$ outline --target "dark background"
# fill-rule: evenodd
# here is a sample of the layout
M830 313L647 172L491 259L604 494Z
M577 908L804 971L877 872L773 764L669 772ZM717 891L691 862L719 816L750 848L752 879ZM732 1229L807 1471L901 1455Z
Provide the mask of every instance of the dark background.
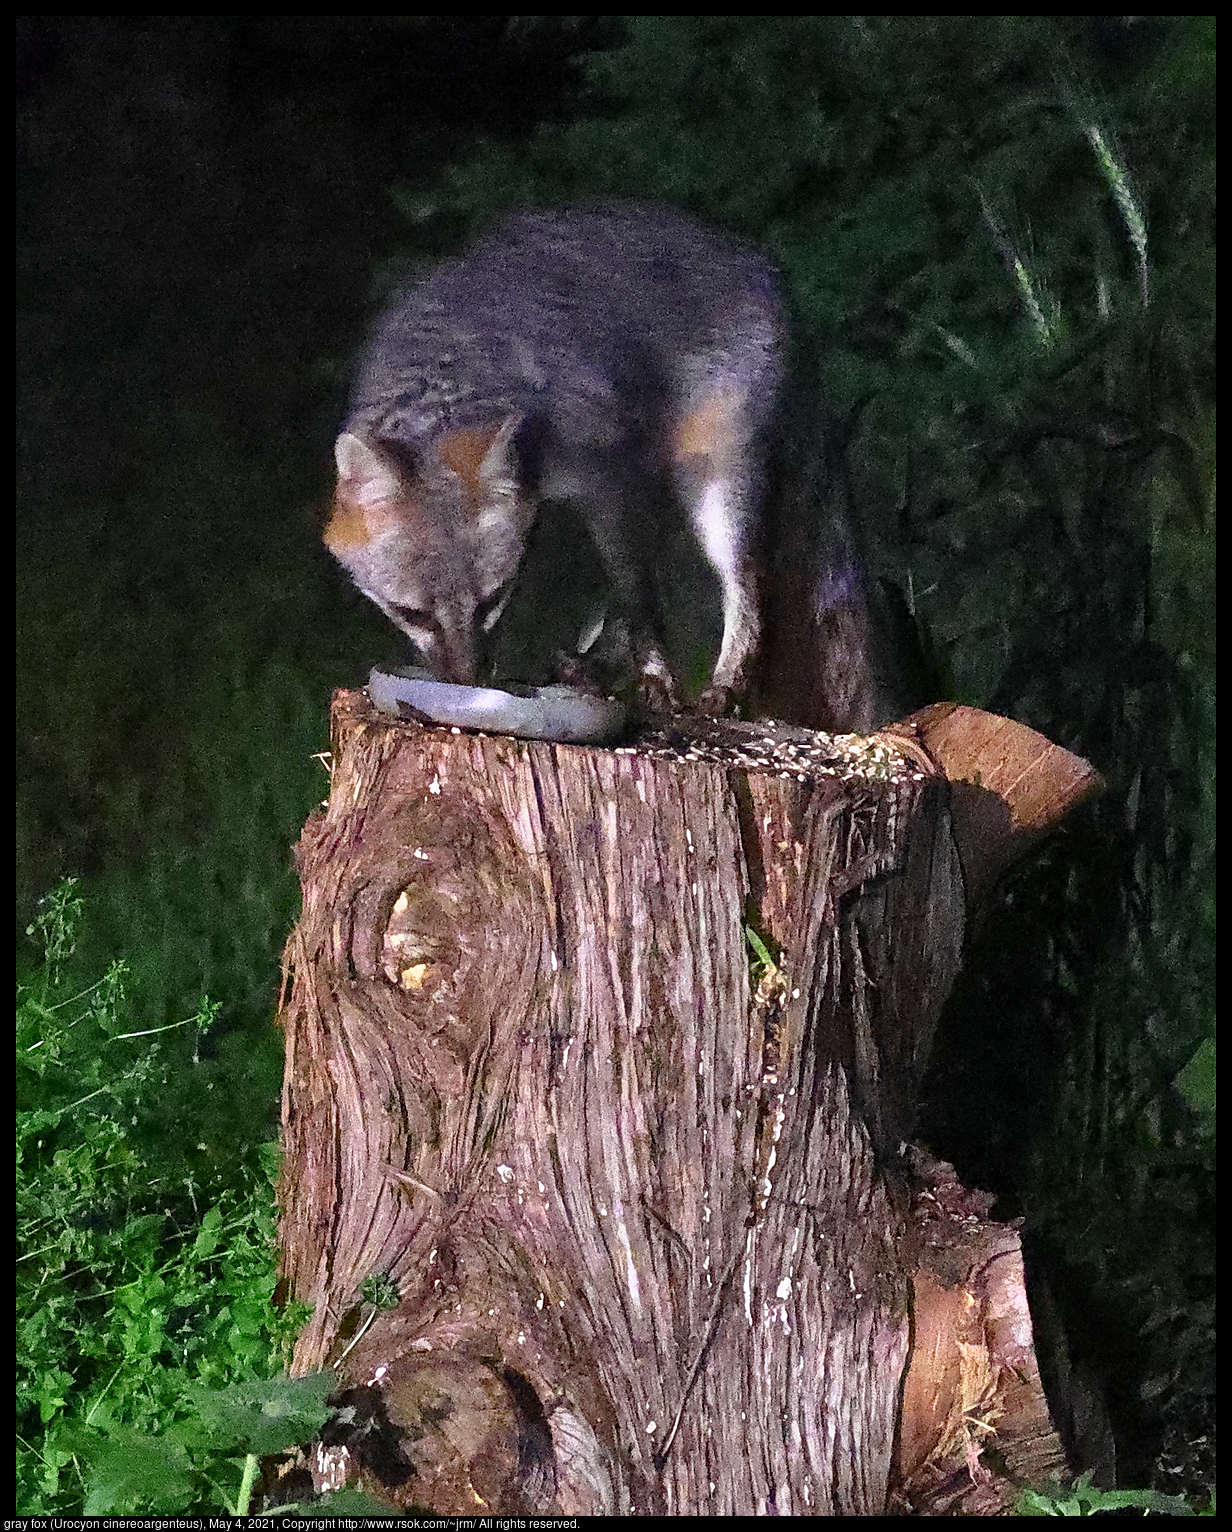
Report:
M1012 879L978 937L942 1032L922 1135L1025 1226L1044 1365L1072 1386L1057 1411L1096 1416L1085 1451L1101 1466L1100 1420L1111 1420L1126 1483L1212 1483L1211 1139L1195 1059L1213 1030L1213 32L1202 19L378 18L36 17L19 21L18 918L23 933L48 889L74 875L85 903L74 960L84 981L122 955L133 1014L150 1026L190 1012L207 992L222 1008L190 1074L149 1108L199 1182L224 1182L275 1126L281 1043L271 1027L280 950L297 908L289 848L325 784L328 698L392 651L389 625L351 590L318 544L349 360L383 291L511 206L610 194L667 199L757 241L780 263L797 312L797 340L824 382L826 428L916 688L1018 717L1098 764L1109 790Z

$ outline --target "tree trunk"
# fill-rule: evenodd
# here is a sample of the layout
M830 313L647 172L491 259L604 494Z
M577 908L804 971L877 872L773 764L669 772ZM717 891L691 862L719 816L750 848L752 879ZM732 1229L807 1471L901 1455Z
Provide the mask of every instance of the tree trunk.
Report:
M284 1276L313 1313L296 1346L295 1372L337 1365L344 1383L338 1420L309 1457L317 1488L356 1481L395 1503L444 1513L883 1513L889 1505L991 1509L1061 1461L1035 1372L1016 1231L987 1221L987 1205L907 1146L935 1024L960 962L967 903L947 784L928 742L986 715L936 710L838 756L829 739L802 730L688 720L623 750L557 745L424 727L377 714L361 691L334 698L334 770L329 804L308 821L298 852L305 907L289 948L281 1242ZM997 830L980 821L979 886L995 872ZM1006 855L1030 827L1011 804L1000 818ZM990 1475L979 1452L994 1436L1007 1470ZM1093 784L1089 770L1062 789L1072 803Z

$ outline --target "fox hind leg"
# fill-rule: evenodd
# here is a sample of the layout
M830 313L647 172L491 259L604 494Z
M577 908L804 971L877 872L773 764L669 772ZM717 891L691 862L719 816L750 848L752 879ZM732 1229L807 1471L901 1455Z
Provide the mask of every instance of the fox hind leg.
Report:
M760 635L759 593L755 562L750 548L749 503L741 485L733 478L713 477L705 483L690 507L692 524L702 550L719 578L722 598L723 631L721 645L709 685L700 700L705 710L724 711L731 697L744 689Z
M728 392L712 396L684 415L675 438L675 481L699 546L720 580L724 634L710 682L699 701L704 710L721 712L745 689L760 637L757 506L761 484L751 449L752 430L747 419L743 394Z

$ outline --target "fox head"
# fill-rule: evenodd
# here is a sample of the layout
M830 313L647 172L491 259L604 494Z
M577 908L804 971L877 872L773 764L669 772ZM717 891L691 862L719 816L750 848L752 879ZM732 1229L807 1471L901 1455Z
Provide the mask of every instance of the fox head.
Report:
M476 676L476 628L491 629L503 610L522 559L536 507L520 488L514 442L522 417L514 413L490 425L449 430L410 447L345 432L336 440L337 490L324 541L363 591L417 646L437 679L472 685Z

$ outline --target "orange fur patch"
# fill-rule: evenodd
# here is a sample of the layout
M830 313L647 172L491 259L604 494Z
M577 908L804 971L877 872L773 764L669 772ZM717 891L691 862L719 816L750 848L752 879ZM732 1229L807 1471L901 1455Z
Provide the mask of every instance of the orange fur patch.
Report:
M502 429L501 424L487 428L458 429L441 436L435 445L444 464L468 485L474 487L477 483L484 459Z
M708 399L688 413L678 424L674 434L673 449L676 460L697 456L710 457L724 457L742 445L742 436L737 427L739 413L745 401L743 395L727 392Z
M362 508L342 496L340 492L334 498L332 515L323 533L323 540L328 548L335 553L363 546L370 541L371 532Z

